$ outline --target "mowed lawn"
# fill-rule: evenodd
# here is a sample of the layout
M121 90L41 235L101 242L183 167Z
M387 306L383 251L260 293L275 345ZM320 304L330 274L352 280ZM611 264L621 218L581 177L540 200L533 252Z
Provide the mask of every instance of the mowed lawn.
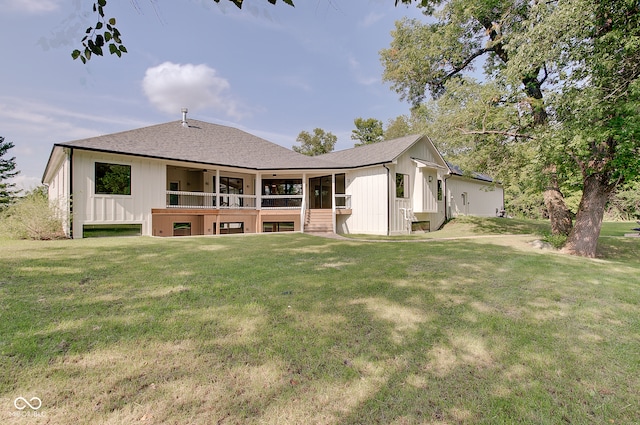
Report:
M40 242L0 240L0 423L97 424L569 424L640 424L640 239L623 237L632 224L614 224L603 229L599 259L575 258L531 247L528 232L540 230L540 223L504 220L455 221L447 230L403 241L337 240L302 234L281 234L183 238L110 238ZM476 238L439 240L432 237L468 234ZM27 407L19 397L36 404L41 399L40 409Z

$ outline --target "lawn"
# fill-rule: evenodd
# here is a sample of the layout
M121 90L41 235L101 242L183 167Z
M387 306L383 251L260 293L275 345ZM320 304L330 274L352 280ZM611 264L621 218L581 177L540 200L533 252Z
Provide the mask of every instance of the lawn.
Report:
M616 227L603 229L599 259L574 258L530 246L540 224L505 220L481 220L456 224L478 237L467 239L413 239L406 241L336 240L296 233L183 238L109 238L41 242L0 240L0 423L279 424L640 424L640 239L624 237ZM42 400L39 410L15 408L17 397Z

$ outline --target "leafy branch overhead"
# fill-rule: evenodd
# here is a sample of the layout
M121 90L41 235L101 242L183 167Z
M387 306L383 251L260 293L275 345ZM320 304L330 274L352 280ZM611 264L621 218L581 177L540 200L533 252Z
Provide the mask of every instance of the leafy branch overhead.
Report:
M105 16L105 9L107 4L107 0L98 0L93 5L93 13L97 15L97 21L95 25L87 28L84 36L81 41L82 45L82 49L76 49L70 54L74 60L79 58L85 64L93 55L100 56L104 56L104 47L108 45L109 53L121 57L123 53L127 53L127 49L122 42L121 33L116 26L116 18L112 17L107 19ZM243 0L229 0L236 6L241 9L243 4ZM294 6L293 0L281 0L287 5ZM267 0L270 4L275 5L278 0ZM219 4L221 0L212 0ZM401 0L404 2L408 0Z
M80 58L83 63L91 59L92 55L103 56L103 48L108 45L109 54L116 54L119 58L123 53L127 53L126 47L122 44L120 31L116 27L116 19L112 17L106 20L104 10L108 1L104 0L99 0L93 4L93 12L98 14L97 23L93 26L86 29L85 35L81 41L84 50L75 49L72 53L73 60Z

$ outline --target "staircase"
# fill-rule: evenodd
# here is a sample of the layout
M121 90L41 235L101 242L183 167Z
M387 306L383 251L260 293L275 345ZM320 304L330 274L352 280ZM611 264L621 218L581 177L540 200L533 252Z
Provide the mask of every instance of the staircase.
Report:
M333 217L331 209L308 209L305 214L304 231L311 233L315 232L318 233L333 233Z

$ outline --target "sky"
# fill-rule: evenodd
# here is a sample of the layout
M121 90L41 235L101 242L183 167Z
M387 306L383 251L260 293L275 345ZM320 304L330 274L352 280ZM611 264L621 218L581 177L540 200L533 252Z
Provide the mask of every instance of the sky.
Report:
M0 0L0 49L3 53L0 69L0 135L15 145L4 158L15 156L20 175L14 181L27 191L39 185L52 148L55 144L182 119L181 108L188 108L188 118L235 127L288 148L294 147L299 132L321 128L338 136L336 150L351 148L355 142L350 138L355 118L376 118L386 125L391 119L409 112L409 107L382 79L383 69L378 51L389 47L395 21L404 17L424 19L416 6L394 5L394 0L294 0L295 8L280 1L274 6L263 0L246 0L241 11L227 0L216 3L212 0L108 0L106 17L115 17L128 53L119 58L113 55L94 57L85 65L71 58L71 51L79 47L86 28L95 23L91 0Z

